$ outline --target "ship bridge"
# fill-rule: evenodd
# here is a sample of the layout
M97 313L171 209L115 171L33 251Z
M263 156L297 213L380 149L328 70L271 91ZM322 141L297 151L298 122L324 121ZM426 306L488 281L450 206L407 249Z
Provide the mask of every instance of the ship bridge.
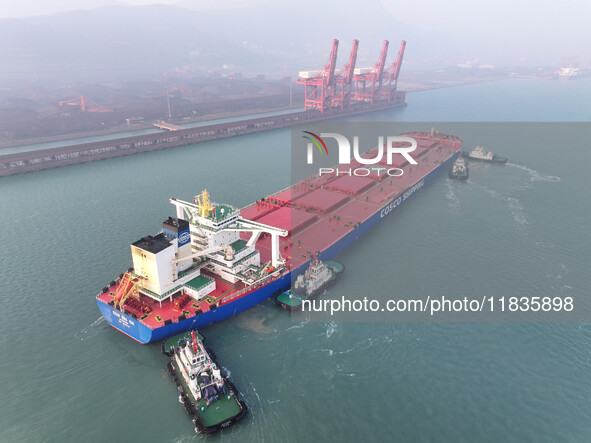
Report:
M275 267L282 265L286 262L282 257L279 250L279 237L285 237L289 234L287 230L245 219L240 215L240 211L229 205L216 204L209 200L209 194L205 191L195 198L194 202L188 202L174 198L169 200L176 208L177 218L187 220L196 229L190 234L196 237L194 244L198 250L209 248L224 244L229 244L238 239L239 233L246 232L252 233L246 244L246 248L253 248L262 233L268 233L271 237L271 265Z

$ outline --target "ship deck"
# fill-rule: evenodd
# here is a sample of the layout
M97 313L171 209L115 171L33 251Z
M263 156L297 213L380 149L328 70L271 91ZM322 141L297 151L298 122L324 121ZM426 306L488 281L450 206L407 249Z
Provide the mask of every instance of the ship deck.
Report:
M419 165L411 165L404 160L388 166L401 168L405 173L398 177L388 176L385 172L372 178L343 175L324 175L320 177L311 177L304 182L304 186L297 184L288 189L267 197L264 202L258 202L243 209L242 216L257 215L258 211L264 212L264 216L258 216L260 221L276 227L292 227L287 237L281 238L280 251L290 267L295 268L309 260L313 252L325 250L359 225L366 221L386 204L402 194L460 150L460 145L448 140L430 139L426 133L423 138L418 140L418 147L411 155L418 160ZM271 257L271 238L262 238L257 244L262 261L269 261ZM305 226L301 227L301 210L314 216ZM366 155L370 158L375 156L371 149ZM364 166L353 162L351 168ZM267 206L268 201L278 208ZM298 208L286 212L285 208Z
M188 297L179 296L175 297L171 300L167 299L160 302L150 297L144 295L140 295L141 304L126 304L125 309L147 326L154 329L163 325L168 320L173 321L182 316L188 318L193 316L200 311L205 312L209 311L219 300L232 295L245 288L245 284L233 284L219 277L212 274L207 274L207 276L216 280L216 289L198 302ZM98 298L101 301L107 303L113 301L118 288L118 283L114 286L109 288L108 293L101 293ZM150 312L146 314L145 307L149 308Z
M397 177L381 174L372 178L328 175L310 177L302 182L256 202L241 210L241 215L245 218L288 230L288 236L280 238L280 252L289 269L295 269L309 260L314 252L325 250L370 218L387 203L402 195L410 188L458 152L461 146L461 140L454 137L442 138L436 133L435 138L431 138L428 132L413 135L418 140L418 147L411 155L420 160L418 165L410 165L406 160L390 166L403 168L404 174ZM143 323L153 329L184 316L188 318L199 312L206 312L217 303L222 304L229 302L244 288L244 284L234 285L216 276L207 275L216 278L216 290L199 303L191 299L184 304L182 295L161 303L143 295L137 308L126 304L125 308ZM261 235L256 245L261 255L261 264L271 261L271 236ZM106 293L101 293L97 299L106 303L112 300L117 290L117 284ZM142 311L146 305L152 311L146 316ZM244 232L240 237L246 241L250 235ZM363 165L350 164L352 168ZM371 158L372 152L366 154Z

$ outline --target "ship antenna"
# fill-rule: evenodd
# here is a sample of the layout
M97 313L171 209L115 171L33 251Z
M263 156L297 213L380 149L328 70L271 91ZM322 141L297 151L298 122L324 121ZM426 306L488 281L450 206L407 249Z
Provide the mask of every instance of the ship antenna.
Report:
M192 332L191 330L191 334L192 342L193 352L197 353L197 348L195 332L194 329Z
M193 328L193 327L197 319L197 316L195 316L195 318L191 324L191 325L187 331L187 332L195 330Z
M192 331L193 333L194 331L193 327L197 319L197 315L191 324L191 326L185 331L186 333L187 338L191 335Z

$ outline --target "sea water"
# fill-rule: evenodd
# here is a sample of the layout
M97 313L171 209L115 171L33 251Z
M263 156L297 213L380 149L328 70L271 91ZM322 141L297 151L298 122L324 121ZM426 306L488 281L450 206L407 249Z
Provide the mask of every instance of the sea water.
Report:
M159 230L163 220L174 212L168 197L188 199L206 188L216 200L240 207L289 185L290 131L285 129L0 179L0 441L201 441L179 403L158 344L142 346L110 327L101 317L94 298L103 286L131 265L129 243ZM438 322L316 322L291 317L268 301L238 316L201 331L250 408L246 420L208 439L212 441L467 441L589 441L591 437L591 326L585 322L540 323ZM550 147L508 140L485 139L487 147L510 158L508 165L471 164L471 177L466 183L451 181L443 174L336 259L347 266L344 275L320 297L331 298L350 288L369 288L368 293L402 295L489 291L499 295L540 294L582 294L589 289L590 216L588 167L591 163L589 144ZM591 78L564 81L512 79L408 94L408 107L354 117L356 121L590 121L591 111L585 99L591 92ZM481 140L475 132L465 137L467 150Z

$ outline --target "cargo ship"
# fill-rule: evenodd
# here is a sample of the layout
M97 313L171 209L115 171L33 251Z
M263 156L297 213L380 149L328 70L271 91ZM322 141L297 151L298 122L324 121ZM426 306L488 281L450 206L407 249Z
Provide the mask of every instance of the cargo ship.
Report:
M171 197L170 202L176 209L176 215L164 221L161 232L143 237L131 244L133 266L105 287L96 297L101 313L111 326L143 344L161 340L191 329L201 329L236 315L291 287L291 276L303 273L317 251L320 260L330 260L413 196L457 158L463 141L459 137L432 131L428 132L411 132L400 135L413 138L418 144L410 154L416 164L411 164L403 155L367 169L368 176L347 175L336 168L334 173L310 176L286 189L263 198L242 209L223 203L216 203L206 190L188 202ZM404 173L394 176L378 171L396 168ZM369 158L376 158L377 146L363 154ZM354 159L347 168L366 167Z

